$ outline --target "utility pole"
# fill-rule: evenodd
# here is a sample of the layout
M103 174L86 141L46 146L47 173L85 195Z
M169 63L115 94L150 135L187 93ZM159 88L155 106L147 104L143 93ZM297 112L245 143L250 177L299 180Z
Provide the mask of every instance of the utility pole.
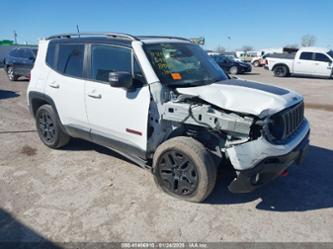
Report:
M14 44L17 45L17 34L15 30L13 31L14 39Z
M77 28L77 32L80 38L80 34L79 25L77 23L76 28Z

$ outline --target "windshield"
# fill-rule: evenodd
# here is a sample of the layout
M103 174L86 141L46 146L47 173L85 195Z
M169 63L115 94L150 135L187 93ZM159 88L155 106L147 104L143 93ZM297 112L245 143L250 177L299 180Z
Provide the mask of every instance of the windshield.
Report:
M331 50L326 53L329 55L332 59L333 57L333 50Z
M144 46L149 59L157 75L162 83L169 86L188 87L209 84L219 81L228 79L223 71L214 60L209 57L206 52L197 45L189 43L162 43L158 44L149 44Z

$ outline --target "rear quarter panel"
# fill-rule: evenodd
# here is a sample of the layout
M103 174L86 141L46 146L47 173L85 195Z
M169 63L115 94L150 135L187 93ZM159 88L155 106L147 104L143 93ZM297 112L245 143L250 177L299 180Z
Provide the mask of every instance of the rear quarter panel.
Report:
M42 93L46 92L45 91L45 86L48 75L50 70L46 63L46 57L47 49L49 41L44 40L40 40L38 47L38 51L36 59L33 67L31 71L31 76L28 88L28 92L27 96L29 99L29 92L34 91ZM28 102L29 104L29 100L28 98Z

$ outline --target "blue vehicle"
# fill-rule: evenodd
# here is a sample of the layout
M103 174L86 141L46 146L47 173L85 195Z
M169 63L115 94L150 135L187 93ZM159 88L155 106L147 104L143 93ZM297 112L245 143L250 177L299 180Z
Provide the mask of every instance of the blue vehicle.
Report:
M18 80L19 77L23 76L29 78L30 78L30 72L34 64L36 58L37 52L37 48L14 48L4 59L4 70L5 70L10 81L14 81Z
M252 71L252 67L251 64L244 62L235 60L233 57L228 56L221 54L217 55L211 55L211 56L223 70L227 73L232 74L232 75L245 73L250 72Z

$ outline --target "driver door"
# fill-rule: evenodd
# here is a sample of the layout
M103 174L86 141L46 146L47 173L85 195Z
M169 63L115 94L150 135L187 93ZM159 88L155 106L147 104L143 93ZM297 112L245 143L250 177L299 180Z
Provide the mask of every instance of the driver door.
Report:
M109 73L120 71L132 72L133 79L135 75L134 70L134 59L133 52L129 47L116 46L108 44L98 44L96 45L91 45L89 50L90 72L89 80L87 80L85 90L86 109L89 125L90 125L92 138L96 143L135 155L144 155L147 144L147 131L148 113L150 101L150 92L147 84L142 84L130 90L119 87L111 87L109 83Z
M314 63L314 67L313 68L315 72L316 75L327 77L330 77L332 73L332 62L330 58L328 58L328 56L322 53L315 53Z

